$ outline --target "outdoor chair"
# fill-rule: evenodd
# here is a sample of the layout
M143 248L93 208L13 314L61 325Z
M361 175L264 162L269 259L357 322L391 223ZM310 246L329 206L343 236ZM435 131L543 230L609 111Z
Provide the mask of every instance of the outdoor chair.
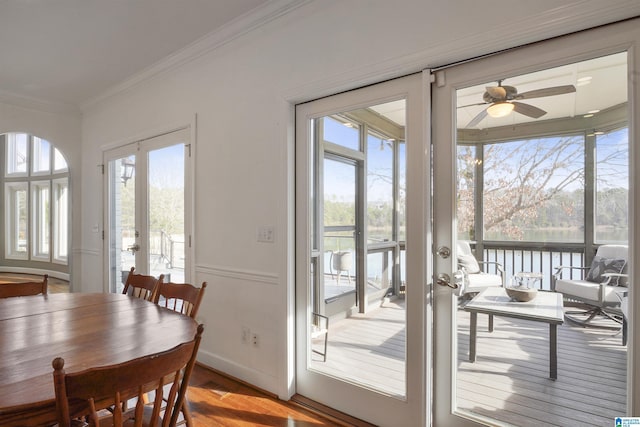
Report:
M65 360L59 356L51 362L54 369L53 376L58 424L60 427L109 425L114 427L133 426L137 427L158 426L175 426L194 365L204 325L199 325L195 336L191 341L178 345L172 349L110 366L92 367L76 372L66 373L64 368ZM144 393L154 391L154 400L152 404L144 404ZM135 407L128 411L124 410L126 401L130 399L137 399ZM170 402L163 409L163 397ZM171 383L168 393L164 385Z
M469 295L477 293L489 287L503 287L505 283L505 274L503 266L500 263L491 261L478 261L471 250L470 244L466 241L457 241L457 256L458 266L462 274L461 289L458 295L468 298ZM489 266L493 266L496 273L488 272Z
M562 293L569 306L572 302L585 306L586 310L565 312L565 317L569 320L580 325L613 329L618 326L613 327L603 324L595 324L591 321L598 316L603 316L613 320L618 323L622 323L621 298L627 294L628 286L627 264L628 256L628 247L624 245L603 245L598 248L590 267L573 267L559 266L552 277L552 290ZM578 278L574 278L575 272L579 273Z
M159 281L163 279L164 275L160 275L158 279L152 276L139 274L134 273L136 267L131 267L130 271L128 276L122 293L126 294L149 301L153 301Z
M44 275L42 281L17 282L3 283L0 284L0 298L16 297L25 296L40 295L38 294L46 295L48 290L48 275Z

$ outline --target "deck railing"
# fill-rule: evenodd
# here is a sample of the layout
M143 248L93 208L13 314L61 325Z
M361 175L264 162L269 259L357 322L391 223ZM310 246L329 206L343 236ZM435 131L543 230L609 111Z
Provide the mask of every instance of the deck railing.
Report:
M519 272L529 272L542 273L543 279L536 282L538 289L551 290L551 278L559 266L583 267L586 265L585 246L581 244L544 244L513 242L483 242L482 249L483 254L481 258L485 261L499 262L504 268L508 284L513 276ZM565 277L576 279L582 279L580 270L572 268ZM476 257L480 258L477 252Z

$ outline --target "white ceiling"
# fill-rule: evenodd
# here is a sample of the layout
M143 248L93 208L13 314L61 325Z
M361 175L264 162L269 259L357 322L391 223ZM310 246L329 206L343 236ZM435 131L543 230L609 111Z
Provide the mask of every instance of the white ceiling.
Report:
M0 67L0 93L4 98L15 97L77 106L160 61L171 54L193 43L256 8L266 4L269 0L0 0L0 57L3 63Z
M78 109L123 84L149 74L159 66L179 57L191 47L198 46L214 34L241 34L241 29L259 25L260 19L278 8L286 9L287 5L313 3L321 7L323 0L202 0L0 0L0 100L11 102L38 102ZM619 0L603 3L598 0L572 0L567 3L581 4L592 21L585 20L584 27L609 22L629 15L640 9L635 0ZM481 37L497 37L498 29L492 28L490 35L484 22L461 13L459 17L468 31ZM425 18L430 22L438 22L451 17L434 5L432 14ZM507 14L519 19L520 13L517 8L501 10L503 21L509 21ZM435 54L430 56L431 65L441 64L448 59ZM504 84L518 85L520 91L528 90L527 82L519 83L515 79ZM545 35L534 30L523 41L528 42ZM505 37L514 30L508 26L504 26ZM463 46L459 46L457 54L471 56L463 52ZM588 11L601 11L596 19ZM548 1L553 12L556 3ZM436 4L438 0L428 0ZM461 9L467 6L455 6Z
M627 68L626 53L620 53L577 63L504 79L502 84L516 87L518 93L557 86L572 85L576 87L576 92L547 97L518 100L548 112L537 120L514 112L503 118L493 118L488 116L473 128L483 129L528 122L580 116L596 110L602 111L608 108L627 102ZM483 95L487 86L496 86L498 82L494 81L485 84L458 90L457 106L472 106L457 108L457 118L458 128L466 128L475 116L487 107L487 105L471 105L483 102Z
M556 86L573 85L577 90L573 93L518 101L543 109L547 113L537 119L513 112L507 116L500 118L493 118L488 116L473 127L479 129L492 128L529 122L581 116L591 112L601 111L627 102L627 53L618 53L576 63L504 79L502 84L516 87L519 93ZM485 109L490 104L480 105L473 104L483 103L483 95L487 86L497 86L497 80L487 83L457 90L457 112L457 125L459 129L466 128L476 115ZM405 126L405 101L400 100L369 107L374 111L401 126Z

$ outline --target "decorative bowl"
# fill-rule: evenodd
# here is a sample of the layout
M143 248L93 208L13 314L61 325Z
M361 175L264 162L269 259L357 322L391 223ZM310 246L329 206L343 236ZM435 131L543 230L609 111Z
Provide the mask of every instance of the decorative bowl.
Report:
M529 288L522 286L517 286L515 287L509 287L505 288L507 295L513 300L519 302L525 302L530 301L536 297L537 293L537 288Z

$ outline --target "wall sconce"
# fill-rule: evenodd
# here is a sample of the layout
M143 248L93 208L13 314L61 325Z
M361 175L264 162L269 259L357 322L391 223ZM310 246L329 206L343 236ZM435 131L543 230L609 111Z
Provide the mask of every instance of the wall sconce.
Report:
M128 180L132 178L134 173L135 167L135 162L129 159L130 158L127 158L123 159L121 164L122 170L121 179L123 184L126 186Z

